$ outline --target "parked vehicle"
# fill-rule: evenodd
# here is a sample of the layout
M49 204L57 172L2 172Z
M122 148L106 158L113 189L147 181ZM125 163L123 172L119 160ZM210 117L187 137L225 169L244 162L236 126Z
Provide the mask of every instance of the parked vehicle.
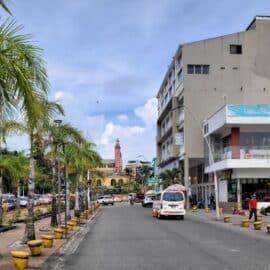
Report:
M114 205L114 201L112 196L110 195L105 195L102 200L102 204L105 205L110 205L108 204Z
M41 195L39 199L40 204L46 204L44 205L49 204L52 202L52 199L50 195L46 194L42 195Z
M21 196L20 199L20 206L22 207L26 207L28 204L28 197L24 196Z
M10 199L7 199L8 209L9 210L15 209L16 207L16 199L12 198L8 198Z
M102 204L104 196L99 196L97 199L97 201L98 203Z
M156 195L156 199L153 203L153 209L152 213L154 217L160 218L167 216L173 216L178 217L183 220L186 212L185 207L185 198L184 191L186 190L184 186L176 184L170 186L157 196Z
M33 198L34 200L34 206L40 205L41 204L40 199L41 196L38 194L34 194Z
M151 191L146 192L144 198L142 202L142 206L145 207L152 207L153 205L153 201L154 201L156 196L156 192L151 190Z

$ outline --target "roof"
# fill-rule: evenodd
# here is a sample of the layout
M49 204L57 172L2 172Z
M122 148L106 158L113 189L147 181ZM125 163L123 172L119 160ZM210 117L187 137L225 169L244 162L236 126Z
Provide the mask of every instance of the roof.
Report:
M256 20L270 20L270 16L264 15L256 15L246 29L246 31L248 31L254 23Z

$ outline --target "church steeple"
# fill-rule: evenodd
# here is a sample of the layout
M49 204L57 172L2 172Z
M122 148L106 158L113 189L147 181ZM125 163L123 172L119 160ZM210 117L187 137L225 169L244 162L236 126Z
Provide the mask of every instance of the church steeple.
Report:
M115 149L115 169L116 173L118 173L122 172L122 159L121 148L119 139L116 140Z

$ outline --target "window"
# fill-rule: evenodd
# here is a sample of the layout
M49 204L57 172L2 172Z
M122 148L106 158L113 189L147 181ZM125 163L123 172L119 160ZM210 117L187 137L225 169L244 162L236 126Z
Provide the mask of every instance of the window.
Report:
M163 200L166 201L182 201L183 199L183 195L181 193L177 192L165 192L163 195Z
M204 127L204 134L207 134L209 130L208 124L207 123Z
M190 74L194 74L194 65L187 65L187 73Z
M203 75L209 74L210 69L210 65L193 65L189 64L188 66L187 64L187 73L190 74L205 74Z
M238 45L232 44L230 46L230 54L242 54L242 45Z

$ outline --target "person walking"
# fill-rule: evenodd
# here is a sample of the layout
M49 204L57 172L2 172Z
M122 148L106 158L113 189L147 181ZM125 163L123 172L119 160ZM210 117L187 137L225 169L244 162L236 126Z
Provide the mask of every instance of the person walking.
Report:
M256 222L257 220L257 204L256 195L254 195L256 194L252 195L250 200L249 201L249 209L250 213L249 215L249 219L250 221L254 213L254 218Z

